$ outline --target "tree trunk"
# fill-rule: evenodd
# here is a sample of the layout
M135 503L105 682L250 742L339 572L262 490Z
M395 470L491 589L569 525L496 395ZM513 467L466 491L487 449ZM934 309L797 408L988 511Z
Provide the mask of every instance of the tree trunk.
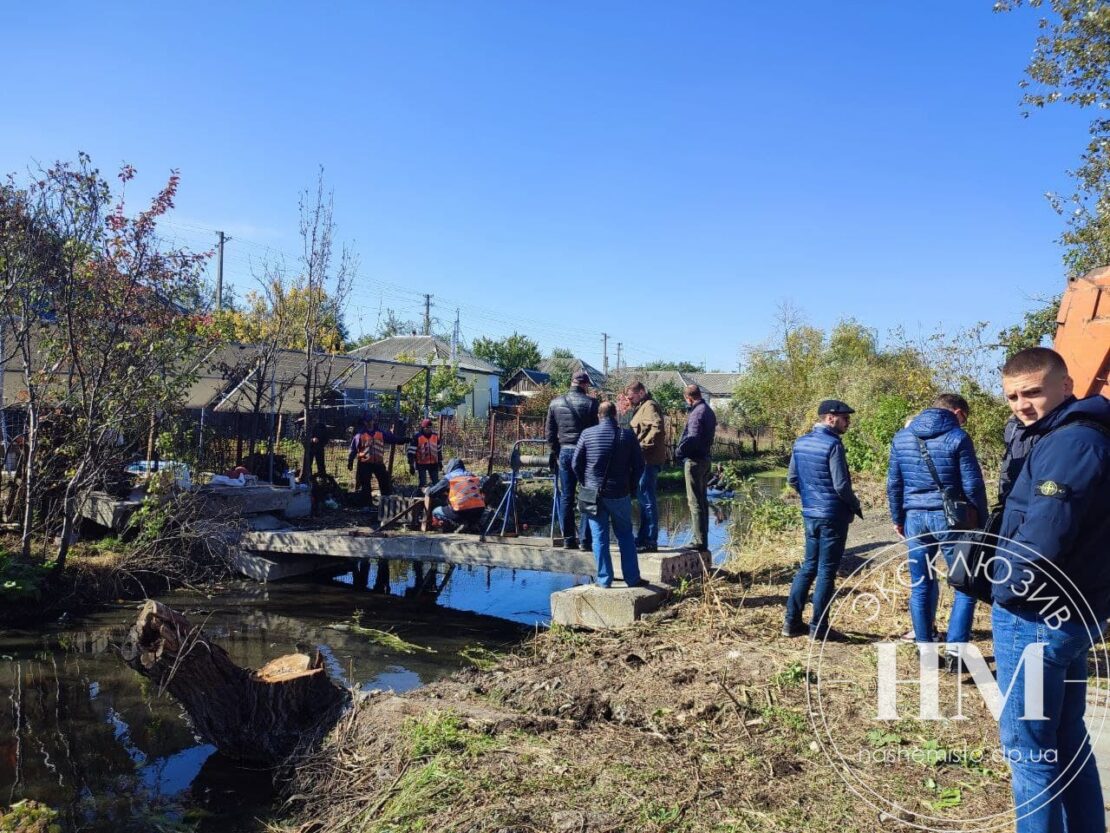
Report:
M156 423L156 415L152 412L150 416L146 454L146 459L149 461L154 460Z
M185 707L198 734L229 757L246 762L274 765L315 744L334 724L348 700L348 692L330 682L319 654L313 659L303 654L284 655L254 672L236 665L222 648L208 640L199 627L193 627L183 615L157 602L146 602L120 653L127 664L168 692Z

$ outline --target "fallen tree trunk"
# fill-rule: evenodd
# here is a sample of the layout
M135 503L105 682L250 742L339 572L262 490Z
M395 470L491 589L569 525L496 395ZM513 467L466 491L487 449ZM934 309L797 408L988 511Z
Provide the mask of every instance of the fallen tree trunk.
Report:
M348 692L329 680L319 654L313 659L301 653L277 658L255 672L236 665L221 647L209 641L199 627L192 626L183 615L156 601L146 602L123 647L122 656L128 665L169 693L185 707L199 735L229 757L246 763L279 764L295 753L313 746L335 723L348 699Z

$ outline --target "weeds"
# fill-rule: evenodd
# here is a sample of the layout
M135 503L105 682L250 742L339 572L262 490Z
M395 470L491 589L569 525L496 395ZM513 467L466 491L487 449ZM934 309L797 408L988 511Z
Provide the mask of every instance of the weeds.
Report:
M331 629L350 632L366 637L372 642L394 652L406 654L421 653L437 653L434 649L406 641L392 632L362 626L360 622L362 615L362 611L356 610L352 615L350 622L328 625Z
M419 719L411 718L405 721L402 730L409 744L409 754L415 759L429 758L444 753L461 753L467 757L475 758L492 747L494 742L491 737L466 728L458 715L448 711L433 711Z

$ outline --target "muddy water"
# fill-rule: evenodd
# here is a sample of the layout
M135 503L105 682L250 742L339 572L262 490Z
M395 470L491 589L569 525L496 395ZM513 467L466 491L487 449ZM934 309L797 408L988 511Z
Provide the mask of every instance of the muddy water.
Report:
M270 810L273 794L269 773L240 769L195 737L180 707L122 664L115 651L135 617L135 605L118 605L82 619L57 623L45 630L0 632L0 805L31 797L61 810L71 828L100 833L128 833L158 829L257 833ZM239 584L214 599L179 593L163 600L200 622L240 665L255 667L292 651L322 651L330 673L341 683L363 689L410 690L448 674L467 664L459 652L473 645L502 649L519 641L526 629L548 622L550 593L589 581L588 577L482 568L439 569L433 582L438 592L414 594L417 577L411 564L393 563L388 577L389 595L354 589L349 576L329 583ZM660 495L661 544L682 545L691 538L685 495ZM408 641L435 652L397 653L341 627L357 615L363 626L393 631ZM710 545L721 561L730 523L730 505L718 502L710 525ZM770 479L768 492L782 487L780 482Z
M34 632L7 631L0 636L0 805L31 797L62 811L72 829L126 833L155 830L256 831L272 800L269 774L239 769L194 736L180 707L169 697L158 697L151 684L123 665L115 651L135 617L135 606L120 606L81 620ZM340 587L312 584L244 585L214 599L177 594L165 600L198 623L241 665L255 667L289 652L321 650L334 679L362 689L409 690L443 676L466 664L459 651L475 644L498 650L519 641L523 629L507 622L434 609L434 602L387 598ZM360 613L363 626L393 631L407 641L436 651L407 654L388 650L348 631L334 629Z

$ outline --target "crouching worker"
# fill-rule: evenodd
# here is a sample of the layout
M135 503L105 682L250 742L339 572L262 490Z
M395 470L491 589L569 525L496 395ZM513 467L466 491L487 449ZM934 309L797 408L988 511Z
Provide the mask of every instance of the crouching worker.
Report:
M423 531L428 531L429 518L433 516L448 525L445 529L454 529L478 531L485 508L485 501L481 489L480 478L466 470L463 460L455 458L448 462L445 476L429 487L425 493ZM439 504L433 508L433 501Z

